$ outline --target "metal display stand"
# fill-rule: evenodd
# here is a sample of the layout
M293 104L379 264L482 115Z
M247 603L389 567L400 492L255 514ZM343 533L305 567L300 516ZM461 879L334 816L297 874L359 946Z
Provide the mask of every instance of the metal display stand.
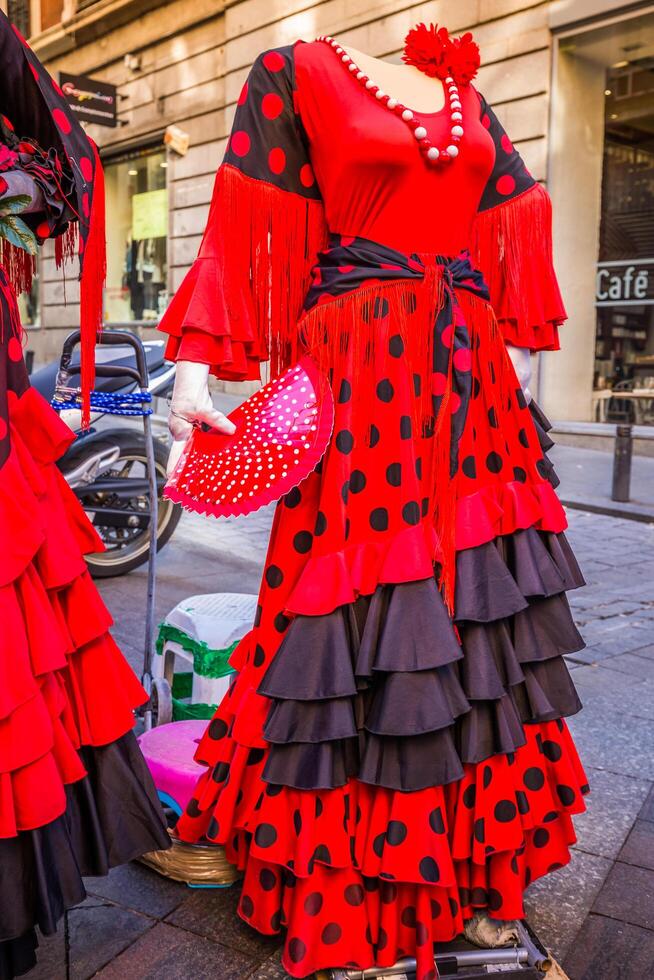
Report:
M526 922L518 923L519 944L512 946L490 949L477 948L462 937L447 944L438 944L434 959L440 977L454 977L469 980L481 980L490 976L496 977L500 980L543 980L553 965L552 959ZM402 980L415 980L416 970L416 959L408 956L389 967L360 970L334 969L315 973L315 980Z
M155 647L155 591L158 521L157 517L158 499L157 469L155 459L150 409L136 409L128 414L141 416L143 421L150 502L149 529L149 554L145 616L144 661L142 683L150 699L146 705L143 718L146 731L152 726L153 702L156 710L160 682L153 683L152 670ZM148 369L145 351L141 340L129 331L115 330L103 330L98 336L97 345L130 346L134 351L136 366L123 365L95 364L96 377L127 378L135 382L144 403L151 400L148 384ZM73 367L71 362L74 349L81 339L81 332L77 330L70 333L64 341L56 383L54 400L64 405L72 397L74 401L80 394L79 388L71 386L71 377L79 373L79 366ZM109 397L102 411L112 414ZM118 414L126 414L123 409Z

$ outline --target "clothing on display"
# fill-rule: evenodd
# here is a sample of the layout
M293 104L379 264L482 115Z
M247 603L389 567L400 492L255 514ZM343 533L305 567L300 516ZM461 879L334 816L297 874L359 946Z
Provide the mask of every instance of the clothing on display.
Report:
M0 40L4 80L0 102L0 216L6 212L11 176L18 171L31 177L33 209L13 212L21 221L0 229L6 266L0 270L0 644L0 979L8 980L34 966L38 927L42 934L52 934L65 910L85 899L82 876L106 874L110 868L170 843L154 785L132 732L135 709L148 698L108 631L112 621L88 573L83 554L102 550L103 545L56 465L76 436L30 385L23 357L23 335L16 300L16 288L28 288L33 267L29 247L54 236L57 259L71 258L77 240L94 255L81 273L86 334L91 331L91 360L95 338L94 311L102 262L104 227L91 227L99 208L90 206L94 188L102 194L101 170L93 145L84 134L56 85L0 12ZM88 345L84 353L87 385L92 374Z
M318 467L277 503L253 627L231 655L237 677L207 728L195 757L206 769L176 829L183 841L217 841L243 873L239 915L263 934L285 933L283 967L296 978L327 967L387 967L406 955L418 957L418 980L434 978L433 942L449 941L480 910L500 920L523 917L523 892L530 882L567 863L575 838L571 816L584 810L586 779L564 719L581 708L563 657L583 647L565 595L584 582L564 533L566 517L555 493L546 420L519 384L505 345L555 351L565 312L552 266L550 198L528 171L487 101L470 82L476 68L475 42L433 32L441 47L424 59L446 106L435 112L417 112L381 90L341 44L328 37L267 51L257 58L241 94L199 254L163 318L170 358L207 363L217 378L259 380L261 362L268 360L273 377L307 354L329 378L335 402L334 434ZM411 47L411 65L421 61L420 36Z

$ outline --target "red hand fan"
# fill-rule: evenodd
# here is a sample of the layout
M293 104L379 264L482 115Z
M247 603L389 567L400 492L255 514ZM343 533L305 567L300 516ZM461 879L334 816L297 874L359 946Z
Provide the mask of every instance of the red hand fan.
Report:
M228 416L237 428L231 436L214 430L194 429L164 490L164 495L189 510L214 516L236 516L250 513L279 498L296 486L315 469L329 444L334 422L334 400L329 381L309 356L305 356L276 379L267 384L245 401Z

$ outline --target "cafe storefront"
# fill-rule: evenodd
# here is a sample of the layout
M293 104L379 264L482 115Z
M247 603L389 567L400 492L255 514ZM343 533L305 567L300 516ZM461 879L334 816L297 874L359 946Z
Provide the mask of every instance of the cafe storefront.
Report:
M600 421L654 424L654 58L641 57L624 66L614 68L607 73L602 206L595 306L597 317L594 382L594 417Z
M580 28L561 26L554 34L552 114L550 119L548 185L553 198L555 258L570 319L562 329L563 352L545 356L539 367L539 394L552 418L584 422L654 425L654 8L623 12L616 6L614 15L589 21Z

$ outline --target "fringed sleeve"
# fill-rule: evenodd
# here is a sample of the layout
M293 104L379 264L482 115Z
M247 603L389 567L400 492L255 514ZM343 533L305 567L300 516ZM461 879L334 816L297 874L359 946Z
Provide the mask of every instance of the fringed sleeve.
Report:
M567 318L553 266L552 255L552 225L551 202L546 190L530 175L499 121L482 96L480 96L482 123L492 136L496 155L493 170L485 187L474 224L471 250L474 262L482 271L490 289L491 301L507 343L536 350L559 350L558 326Z
M323 207L310 164L306 139L297 110L292 46L268 51L257 58L241 93L225 157L216 178L207 224L198 255L160 322L160 329L169 334L167 357L211 363L212 373L224 380L260 380L260 361L269 360L273 377L297 356L296 324L308 284L310 269L326 237Z

